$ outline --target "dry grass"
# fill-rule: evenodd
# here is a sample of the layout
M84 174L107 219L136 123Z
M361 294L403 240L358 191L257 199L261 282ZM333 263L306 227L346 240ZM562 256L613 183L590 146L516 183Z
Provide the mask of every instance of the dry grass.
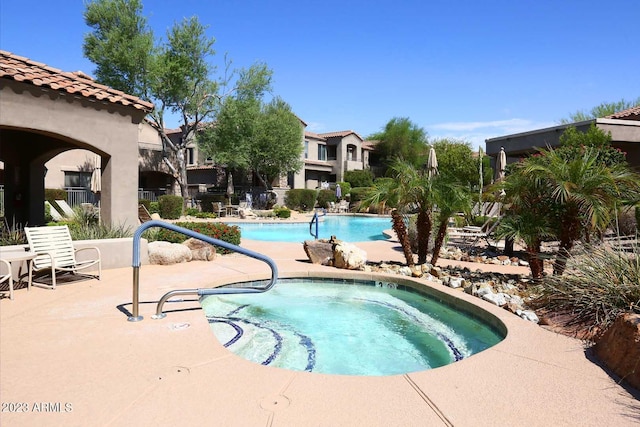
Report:
M640 259L638 245L633 245L631 252L620 252L604 246L586 247L582 252L571 257L568 262L568 268L563 276L547 276L536 290L538 297L535 302L536 306L552 312L569 313L576 324L588 325L590 329L605 330L622 312L631 312L640 313Z

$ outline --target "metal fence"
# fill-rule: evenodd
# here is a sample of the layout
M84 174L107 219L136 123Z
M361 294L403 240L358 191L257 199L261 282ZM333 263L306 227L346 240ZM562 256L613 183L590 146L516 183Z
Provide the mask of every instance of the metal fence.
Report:
M5 215L5 198L4 185L2 184L0 184L0 217L4 217Z
M159 197L166 194L166 189L162 188L158 189L150 189L138 188L138 200L148 200L152 202L157 202Z
M97 204L98 198L96 194L92 192L88 189L83 187L65 187L65 191L67 192L67 203L72 207L81 205L83 203Z

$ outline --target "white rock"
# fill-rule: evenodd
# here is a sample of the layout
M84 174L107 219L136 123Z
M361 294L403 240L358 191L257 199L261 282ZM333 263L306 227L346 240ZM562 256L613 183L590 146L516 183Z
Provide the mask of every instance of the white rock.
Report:
M406 276L412 276L412 269L406 266L402 266L398 271L399 274Z
M529 263L527 261L523 260L519 260L518 264L520 265L518 266L529 266Z
M482 295L482 299L483 299L492 303L498 306L502 306L507 304L507 300L504 293L494 293L490 292L492 293L486 293Z
M334 266L338 268L354 270L363 268L366 265L367 255L365 251L350 243L342 242L334 247Z
M516 315L524 319L535 323L539 323L539 319L537 315L533 311L529 310L516 310Z
M192 252L188 247L182 244L166 242L167 241L157 241L148 243L149 262L152 264L169 265L178 263L187 262L192 260Z
M448 282L448 286L452 288L457 288L462 287L464 283L464 279L462 278L454 277L450 277L449 281Z
M475 292L475 296L480 297L481 297L485 294L489 293L493 293L492 287L487 283L485 282L486 283L481 283L479 284L477 289Z

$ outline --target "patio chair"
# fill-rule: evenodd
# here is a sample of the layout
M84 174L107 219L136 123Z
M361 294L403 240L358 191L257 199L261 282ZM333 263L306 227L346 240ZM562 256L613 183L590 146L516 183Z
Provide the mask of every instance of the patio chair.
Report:
M6 281L8 281L10 299L12 300L14 299L13 294L13 282L12 269L11 265L7 260L1 259L0 260L0 265L4 265L4 267L7 271L7 273L0 273L0 284L1 284Z
M75 250L68 227L64 226L38 227L25 227L24 229L29 247L29 251L36 253L36 257L33 262L33 272L46 271L51 270L52 284L40 283L33 281L33 284L51 289L55 289L56 285L56 272L69 272L77 275L80 270L92 267L97 266L98 270L97 275L83 273L84 275L96 278L100 281L101 275L101 257L100 250L96 247L88 247ZM76 254L85 251L95 251L95 257L91 259L80 261L76 260Z
M349 202L345 200L341 200L339 203L338 208L338 212L343 213L344 213L348 212L349 206Z
M61 221L64 219L62 215L47 201L44 202L46 207L48 206L49 212L51 216L54 221Z
M139 204L138 210L138 214L139 220L142 224L144 223L152 220L152 218L149 212L143 204Z
M212 202L213 213L217 214L219 216L217 217L222 217L226 215L226 210L221 202Z
M67 218L74 218L76 214L75 213L72 208L68 205L66 201L62 200L55 200L56 203L63 213Z

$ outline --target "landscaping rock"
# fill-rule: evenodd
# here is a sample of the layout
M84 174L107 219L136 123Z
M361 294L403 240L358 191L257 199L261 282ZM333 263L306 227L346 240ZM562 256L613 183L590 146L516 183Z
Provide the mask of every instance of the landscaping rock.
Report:
M497 306L501 307L507 304L507 300L504 293L499 293L487 292L482 295L482 299L483 299L496 305Z
M326 240L322 239L323 240L308 240L304 242L303 246L306 253L310 261L314 264L328 265L329 266L333 265L333 259L334 253L333 248L334 244Z
M211 261L215 259L216 255L216 250L214 246L208 243L198 239L191 238L182 243L182 244L186 246L191 250L192 256L192 260L198 260Z
M530 310L516 310L515 313L517 315L523 319L536 323L539 323L539 319L535 312L534 312Z
M366 263L367 255L365 251L349 243L343 242L336 245L333 252L334 262L334 266L338 268L354 270L363 268ZM410 270L408 275L411 275Z
M191 261L192 257L192 252L188 247L182 244L163 241L156 241L148 243L149 260L150 264L170 265L185 262Z
M602 337L596 344L594 348L596 356L610 369L624 381L635 388L640 389L640 314L627 313L622 315L618 316L613 325L606 330Z

